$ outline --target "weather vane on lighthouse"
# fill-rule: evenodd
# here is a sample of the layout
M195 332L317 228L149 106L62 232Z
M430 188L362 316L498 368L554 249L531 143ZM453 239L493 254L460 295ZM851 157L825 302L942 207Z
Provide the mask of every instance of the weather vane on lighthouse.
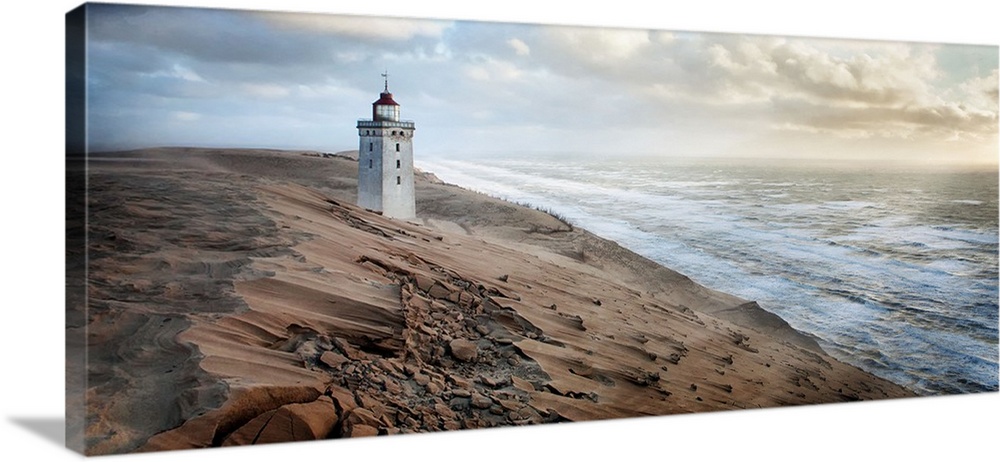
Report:
M380 75L383 77L384 77L384 91L387 92L388 92L388 77L389 75L386 68L386 71Z

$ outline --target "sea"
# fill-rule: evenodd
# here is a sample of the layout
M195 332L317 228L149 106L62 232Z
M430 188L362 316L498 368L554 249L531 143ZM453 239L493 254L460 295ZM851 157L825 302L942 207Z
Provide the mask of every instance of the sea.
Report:
M943 167L834 161L675 158L664 156L585 155L572 153L428 154L415 162L418 168L435 173L441 180L493 196L551 210L579 226L692 278L702 285L754 301L789 322L793 327L816 337L824 350L838 359L925 395L998 391L998 168Z

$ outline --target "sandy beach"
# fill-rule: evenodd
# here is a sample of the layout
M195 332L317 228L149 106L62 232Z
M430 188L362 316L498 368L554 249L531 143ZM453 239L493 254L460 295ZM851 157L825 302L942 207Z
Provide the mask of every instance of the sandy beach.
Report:
M67 312L67 342L86 341L88 363L68 361L69 376L87 380L68 386L67 402L87 411L85 416L68 417L67 439L80 438L91 455L480 428L906 397L912 392L831 358L814 341L752 302L706 288L669 269L548 214L441 183L425 172L416 178L417 220L395 221L355 207L356 164L347 153L332 157L313 152L173 148L99 154L89 162L87 298Z

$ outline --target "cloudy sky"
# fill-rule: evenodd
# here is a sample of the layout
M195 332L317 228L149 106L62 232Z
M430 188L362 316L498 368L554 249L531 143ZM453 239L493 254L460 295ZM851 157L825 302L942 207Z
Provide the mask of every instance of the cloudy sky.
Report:
M518 24L136 6L92 5L88 21L89 140L93 151L165 145L296 148L334 151L357 148L356 119L370 116L370 106L383 86L381 73L388 69L390 89L402 107L402 117L417 122L416 149L424 153L561 151L579 153L887 159L917 162L998 163L998 55L996 46L950 45Z

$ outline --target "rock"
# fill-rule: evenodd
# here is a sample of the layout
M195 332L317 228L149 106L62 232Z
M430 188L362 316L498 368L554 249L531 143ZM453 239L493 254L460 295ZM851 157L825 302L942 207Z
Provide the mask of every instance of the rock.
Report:
M504 282L508 282L509 275L508 274L504 274L497 278L501 281Z
M486 326L481 324L477 325L476 325L475 329L479 334L484 335L484 336L489 334L490 333L490 329Z
M460 361L467 362L471 362L476 360L478 355L478 348L476 344L465 339L455 339L448 344L451 351L452 356Z
M425 389L428 394L435 395L439 394L442 390L441 386L434 382L429 382L425 387Z
M412 376L420 372L420 368L418 366L411 364L405 364L404 366L404 370L407 374Z
M435 281L431 278L419 273L414 273L414 278L419 289L425 292L430 291L431 287L434 285Z
M504 408L504 410L509 411L516 411L521 409L524 405L517 401L500 399L499 402L500 406Z
M470 405L470 399L466 398L460 398L456 397L449 401L448 405L451 409L455 411L462 412L467 411Z
M384 384L385 391L392 395L396 395L401 394L403 390L401 384L395 380L391 379L387 379Z
M369 425L375 427L377 427L380 423L378 419L373 412L367 409L358 407L345 414L344 421L345 425L362 424Z
M289 404L268 412L262 413L229 435L223 442L223 446L275 443L281 442L304 441L323 439L329 435L338 421L336 409L331 398L324 396L312 402L300 404Z
M471 397L471 393L469 390L461 388L455 388L451 390L452 394L457 397L462 397L466 398Z
M413 379L418 385L423 386L427 386L430 381L430 377L424 374L420 373L417 373L413 375Z
M363 424L358 424L351 427L345 430L343 436L352 438L359 437L378 436L378 428Z
M494 405L489 408L490 413L491 413L495 415L503 415L505 414L504 410L501 406L497 405Z
M602 304L601 300L594 298L593 300L592 298L592 303L598 306L601 306Z
M374 436L378 434L378 428L382 423L372 412L367 409L358 407L346 413L343 419L342 436L347 437Z
M511 376L511 380L514 387L527 392L535 391L534 386L528 381L519 377L515 376Z
M522 420L527 420L532 423L540 423L544 418L534 409L528 406L526 406L523 408L516 412Z
M453 292L451 290L440 282L436 282L428 291L428 295L436 299L446 299Z
M408 253L406 258L407 262L414 266L418 266L418 267L423 265L423 262L421 258L415 254L411 252L409 253Z
M469 309L475 305L476 300L475 296L467 292L463 291L460 295L459 301L458 302L461 307Z
M335 369L339 369L343 364L349 361L348 358L338 353L331 351L325 351L320 357L320 361L324 364L330 367Z
M446 420L454 420L456 417L456 415L452 409L445 405L440 403L434 405L434 409L437 414L442 418Z
M367 355L356 348L344 339L339 337L333 338L333 343L338 349L342 351L347 358L355 361L360 360L367 359Z
M491 399L483 395L478 393L474 393L471 398L470 404L474 407L480 409L486 409L494 405Z
M329 386L326 390L326 394L330 395L337 404L339 409L345 413L358 406L353 393L346 389L335 386Z
M473 383L465 378L455 375L448 375L448 380L458 388L470 389L473 388Z
M479 381L484 384L492 388L494 388L506 385L508 383L508 379L504 378L497 379L486 375L479 375Z

